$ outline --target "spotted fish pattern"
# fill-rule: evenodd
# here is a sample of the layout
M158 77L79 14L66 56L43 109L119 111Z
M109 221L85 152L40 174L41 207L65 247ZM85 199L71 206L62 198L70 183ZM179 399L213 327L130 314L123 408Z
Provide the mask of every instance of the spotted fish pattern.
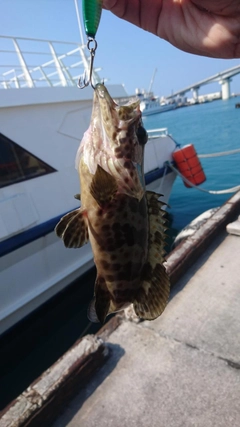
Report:
M138 100L124 106L119 106L114 102L103 84L98 84L95 89L92 114L90 126L84 135L76 157L76 165L80 175L81 193L81 207L64 216L56 226L56 234L62 238L66 247L77 248L90 241L97 270L97 276L95 284L94 297L89 307L88 316L91 321L104 323L107 315L125 308L132 304L136 314L141 318L151 320L159 316L165 308L169 297L170 283L164 265L164 247L166 227L163 206L159 199L159 195L145 190L143 166L144 154L144 147L147 141L147 134L142 125Z

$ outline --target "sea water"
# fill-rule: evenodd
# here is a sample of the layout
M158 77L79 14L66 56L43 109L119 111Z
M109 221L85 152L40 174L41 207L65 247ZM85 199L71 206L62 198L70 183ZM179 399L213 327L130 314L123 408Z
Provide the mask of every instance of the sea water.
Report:
M240 109L235 108L235 104L239 102L239 97L235 97L225 101L220 100L181 108L171 111L150 116L144 118L144 124L146 129L167 127L169 133L178 144L182 146L192 143L198 154L208 154L229 151L236 149L240 149ZM171 195L169 201L170 208L169 209L173 219L172 227L179 231L199 215L209 209L221 205L234 194L215 195L201 192L194 188L186 188L181 178L177 177L172 189ZM217 191L227 189L235 186L240 185L240 153L220 157L204 158L200 160L207 179L204 183L198 186L204 189Z

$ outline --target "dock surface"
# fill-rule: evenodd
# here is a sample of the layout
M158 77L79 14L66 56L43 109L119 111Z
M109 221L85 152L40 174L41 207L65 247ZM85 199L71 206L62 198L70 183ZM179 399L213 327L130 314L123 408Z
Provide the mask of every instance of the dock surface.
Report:
M198 260L182 277L174 287L170 301L163 315L154 321L137 323L124 320L107 340L107 346L110 350L110 357L87 385L70 402L59 409L59 417L51 426L56 427L121 427L125 426L164 427L240 427L240 421L240 288L240 237L222 232Z
M172 284L170 301L162 316L151 322L128 321L122 313L115 315L96 335L87 335L80 339L63 355L0 413L0 427L135 427L240 427L240 421L240 262L240 192L238 192L216 211L194 234L183 241L168 255L166 266Z

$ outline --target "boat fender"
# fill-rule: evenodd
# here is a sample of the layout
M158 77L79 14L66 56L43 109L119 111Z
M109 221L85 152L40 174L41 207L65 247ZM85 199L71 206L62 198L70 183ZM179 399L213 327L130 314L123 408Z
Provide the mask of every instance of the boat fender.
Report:
M183 177L184 177L194 185L198 185L203 183L206 179L205 175L193 144L189 144L173 152L173 158L176 164L177 168ZM191 185L184 181L185 186L189 188Z

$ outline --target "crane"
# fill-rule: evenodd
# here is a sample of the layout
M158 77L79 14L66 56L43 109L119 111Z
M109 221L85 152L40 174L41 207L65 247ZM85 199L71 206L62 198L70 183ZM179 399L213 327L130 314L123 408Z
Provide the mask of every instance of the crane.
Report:
M157 70L157 68L155 68L153 74L152 78L151 79L148 91L149 94L151 92L155 77Z

